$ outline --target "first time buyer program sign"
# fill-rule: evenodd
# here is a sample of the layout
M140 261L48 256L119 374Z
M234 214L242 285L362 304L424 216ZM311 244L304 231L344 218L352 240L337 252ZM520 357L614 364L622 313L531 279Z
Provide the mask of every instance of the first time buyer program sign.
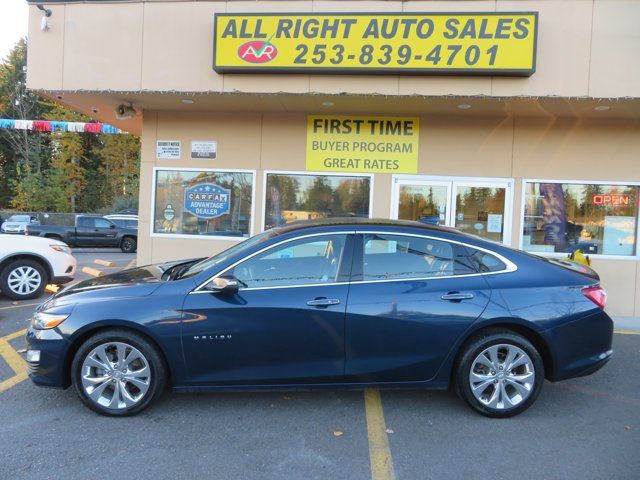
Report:
M355 116L309 116L307 122L306 169L312 171L389 173L418 173L419 119L414 117L377 117Z
M409 74L532 75L535 69L538 13L534 12L475 12L471 13L296 13L216 14L214 18L214 70L220 73L246 72L287 73Z

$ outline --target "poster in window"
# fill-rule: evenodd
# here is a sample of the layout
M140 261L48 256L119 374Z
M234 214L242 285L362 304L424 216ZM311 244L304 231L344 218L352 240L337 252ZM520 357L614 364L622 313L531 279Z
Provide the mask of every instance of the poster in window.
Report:
M604 223L603 249L602 253L608 255L634 255L635 234L636 224L635 217L627 216L605 216Z

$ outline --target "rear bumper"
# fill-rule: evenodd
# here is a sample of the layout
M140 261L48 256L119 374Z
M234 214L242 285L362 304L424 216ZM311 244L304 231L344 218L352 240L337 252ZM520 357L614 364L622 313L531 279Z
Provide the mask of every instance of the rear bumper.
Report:
M571 378L589 375L603 367L612 358L613 320L603 311L599 311L585 317L542 332L550 348L553 360L552 372L548 372L548 379L552 381L558 381Z

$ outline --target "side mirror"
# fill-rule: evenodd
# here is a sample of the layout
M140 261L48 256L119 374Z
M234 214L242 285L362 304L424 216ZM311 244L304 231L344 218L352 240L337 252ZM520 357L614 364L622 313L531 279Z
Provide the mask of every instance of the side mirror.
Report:
M225 294L232 295L238 292L239 288L239 283L236 279L227 277L217 277L212 281L207 284L205 288L210 291L216 293L221 293Z
M112 223L109 228L114 229L116 228L116 225Z

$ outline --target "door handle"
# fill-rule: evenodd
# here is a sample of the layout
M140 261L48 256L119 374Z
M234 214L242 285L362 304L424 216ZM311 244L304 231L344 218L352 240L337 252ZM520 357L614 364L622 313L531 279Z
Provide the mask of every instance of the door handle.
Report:
M340 299L320 298L315 298L317 299L307 301L307 305L312 306L324 307L325 306L336 305L340 303Z
M469 300L474 298L474 295L472 293L450 292L449 293L442 295L441 298L443 300L458 302L464 300Z

